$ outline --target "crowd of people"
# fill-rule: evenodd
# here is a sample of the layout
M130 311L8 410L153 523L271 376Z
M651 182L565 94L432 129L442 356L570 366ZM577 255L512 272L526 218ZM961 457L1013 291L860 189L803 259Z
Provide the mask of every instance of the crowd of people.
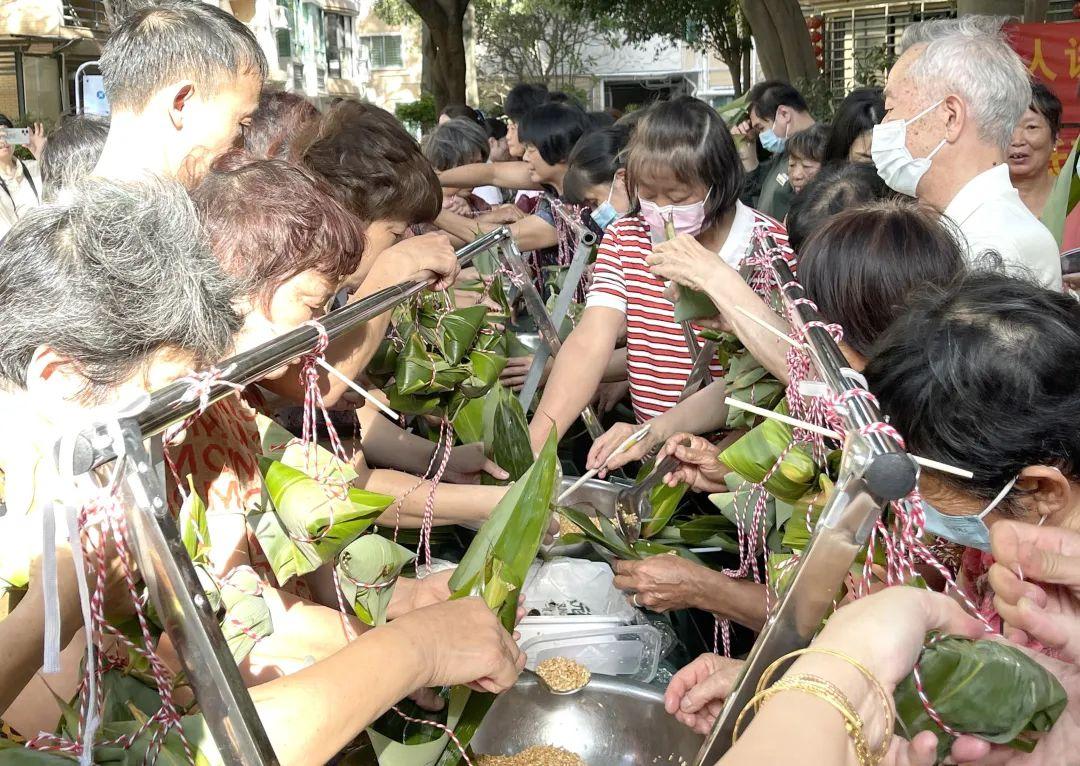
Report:
M1064 291L1058 244L1039 219L1054 182L1048 163L1061 126L1061 104L1005 43L995 21L976 17L912 24L884 88L859 88L843 99L830 126L818 122L795 86L767 80L749 90L746 119L731 127L706 103L685 95L625 115L587 111L571 97L523 82L505 95L502 120L452 105L419 144L386 110L348 99L321 109L299 95L267 89L265 56L248 28L211 4L167 0L131 13L113 32L100 59L111 117L69 116L47 137L35 126L28 161L0 142L0 396L1 558L26 562L27 593L0 621L0 707L5 737L20 739L55 730L63 701L77 694L88 649L76 554L60 544L55 583L42 575L42 519L69 501L67 477L53 456L57 439L145 394L400 282L421 280L434 292L452 291L463 279L453 248L506 225L546 295L545 268L562 266L583 228L603 236L581 291L584 312L546 370L528 434L538 452L552 429L565 436L586 407L629 401L631 420L611 423L579 467L607 474L656 452L679 460L665 481L704 493L726 491L724 366L714 358L705 386L687 391L697 341L718 328L731 332L778 381L788 383L788 323L748 284L744 262L763 232L777 245L825 321L843 328L841 347L913 454L972 471L969 481L925 468L919 479L928 532L963 548L955 572L1002 633L1056 675L1069 693L1069 710L1029 754L964 735L951 744L956 761L983 764L1075 763L1080 687L1080 543L1075 516L1080 512L1080 303ZM434 709L442 703L424 690L459 684L498 693L513 686L526 661L514 638L479 597L450 600L450 571L396 581L385 624L374 628L344 614L329 571L277 582L247 519L263 494L261 418L288 419L306 394L296 363L207 408L166 446L176 470L169 486L171 511L180 515L190 490L206 501L209 570L218 582L253 571L274 624L238 665L281 763L326 763L397 702L409 696ZM826 678L860 720L858 734L895 766L936 763L937 742L928 732L905 742L886 729L879 700L909 674L929 630L982 638L985 628L950 597L924 589L891 587L841 607L786 675ZM395 498L385 523L416 530L432 510L434 525L479 527L508 490L478 479L508 477L475 443L449 449L441 483L428 476L440 448L360 402L339 378L320 371L319 388L326 406L355 413L359 428L353 486ZM758 632L768 618L767 586L673 555L615 563L615 583L637 607L657 612L696 609ZM771 696L721 764L800 763L812 747L816 763L854 763L853 730L809 693ZM708 732L733 684L740 663L707 653L678 672L667 689L667 711L696 731ZM346 378L370 385L366 371L391 327L386 313L329 342L324 360ZM49 593L60 606L61 670L42 674ZM104 552L105 611L129 609L124 571ZM674 305L689 290L705 295L713 308L686 333ZM520 389L532 357L510 358L501 381ZM648 435L619 455L615 448L647 423ZM176 672L180 666L166 638L159 650Z

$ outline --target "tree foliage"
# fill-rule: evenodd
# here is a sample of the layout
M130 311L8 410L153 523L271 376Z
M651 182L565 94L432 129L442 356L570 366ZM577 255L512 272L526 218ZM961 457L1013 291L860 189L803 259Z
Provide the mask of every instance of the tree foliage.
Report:
M685 43L699 50L712 53L722 60L730 71L737 96L749 86L750 29L740 8L738 0L648 0L562 0L567 8L597 22L604 21L621 29L628 43L643 42L657 36Z
M486 100L498 100L509 87L518 82L539 82L557 90L580 91L596 62L592 52L599 49L598 44L615 44L616 38L610 21L585 18L550 0L475 0L478 59L477 63Z

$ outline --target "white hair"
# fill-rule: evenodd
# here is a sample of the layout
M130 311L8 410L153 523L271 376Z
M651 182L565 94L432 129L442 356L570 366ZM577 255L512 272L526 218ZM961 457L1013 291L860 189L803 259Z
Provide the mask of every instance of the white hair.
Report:
M900 46L901 53L916 45L926 45L925 51L910 65L909 75L919 92L933 99L955 94L963 99L982 138L1007 151L1014 129L1031 103L1032 93L1029 75L1021 59L1007 43L1002 32L1003 17L970 15L955 19L940 19L913 24L905 30Z

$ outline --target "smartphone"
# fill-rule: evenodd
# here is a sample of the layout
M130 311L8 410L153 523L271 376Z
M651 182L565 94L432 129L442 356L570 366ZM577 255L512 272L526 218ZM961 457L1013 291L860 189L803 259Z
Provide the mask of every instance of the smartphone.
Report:
M13 145L25 145L29 144L29 140L30 132L29 128L4 128L6 142Z
M1080 273L1080 249L1075 249L1062 254L1061 259L1062 271L1063 275L1072 275Z

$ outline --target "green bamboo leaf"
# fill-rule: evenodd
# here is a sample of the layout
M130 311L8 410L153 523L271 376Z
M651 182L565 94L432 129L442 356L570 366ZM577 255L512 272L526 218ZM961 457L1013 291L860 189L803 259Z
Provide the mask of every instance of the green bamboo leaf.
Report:
M460 393L467 398L472 399L484 396L494 385L499 379L500 374L507 364L507 358L488 351L475 350L469 353L471 375L459 387Z
M405 346L398 355L395 376L395 386L398 393L402 395L414 395L424 390L434 382L436 360L428 351L419 333L414 333L408 337Z
M206 515L207 511L205 503L195 490L193 479L189 474L188 479L189 493L178 514L177 521L183 546L194 563L206 562L209 548L209 533Z
M385 392L387 396L389 406L395 411L403 414L414 415L425 415L435 412L442 402L439 396L421 396L403 395L398 392L395 386L390 386Z
M1065 690L1053 675L1018 648L1004 642L946 637L926 646L920 658L920 674L926 695L943 721L956 731L975 735L990 742L1029 751L1033 746L1032 734L1049 730L1065 709L1067 702ZM913 676L909 676L896 687L894 695L897 711L897 731L909 739L921 731L931 730L939 737L939 758L948 753L952 741L927 714L917 693Z
M1062 245L1066 218L1080 200L1080 180L1077 176L1076 171L1080 136L1074 142L1067 159L1061 169L1047 200L1041 220L1054 236L1060 249Z
M684 482L672 487L660 482L650 493L650 497L652 509L650 520L642 525L641 537L652 538L663 528L667 525L675 513L688 488Z
M468 444L484 441L484 398L461 400L460 406L451 408L453 411L452 422L455 433L463 444Z
M239 663L249 654L255 643L273 633L273 624L269 606L260 594L261 580L255 571L249 567L236 567L221 586L221 603L225 610L221 628L234 660Z
M395 498L347 486L325 485L294 468L264 457L259 462L264 481L264 491L271 509L249 514L249 521L280 582L284 583L293 576L306 574L333 560L342 549L369 527Z
M398 355L398 349L391 340L387 339L382 342L365 368L365 374L375 379L387 378L395 373Z
M516 396L500 384L495 384L485 397L483 415L485 454L510 474L510 480L515 481L521 477L533 463L527 418Z
M796 501L810 489L817 478L819 470L808 448L800 444L790 448L793 437L793 427L772 419L765 419L721 453L720 460L743 479L752 483L760 483L783 455L783 460L765 484L767 491L779 499L790 503ZM786 402L782 401L774 410L781 414L787 414Z
M719 313L717 307L707 295L699 291L680 285L678 289L678 295L675 305L675 322L694 321L715 316Z
M324 477L341 484L351 482L359 476L351 464L342 461L331 452L315 443L305 444L290 432L270 418L260 413L256 417L256 424L259 431L263 456L279 461L283 464L299 471Z
M136 766L145 762L151 745L155 745L156 728L152 727L133 742L130 748L117 746L95 747L93 760L96 765ZM194 752L196 766L225 766L201 714L182 717L181 723L184 733ZM181 740L176 732L170 732L161 744L156 761L163 766L184 766L189 763ZM142 725L136 721L109 723L99 731L99 739L104 742L134 735Z
M434 331L434 342L444 360L451 365L455 365L462 360L474 343L487 315L488 308L481 304L454 310L435 317L429 316L422 317L421 321L424 326Z
M342 551L335 569L337 578L346 603L351 604L357 616L368 625L378 626L386 623L386 612L393 594L393 587L363 587L360 583L375 586L394 582L401 574L403 568L416 557L407 549L382 536L369 534L356 539Z

